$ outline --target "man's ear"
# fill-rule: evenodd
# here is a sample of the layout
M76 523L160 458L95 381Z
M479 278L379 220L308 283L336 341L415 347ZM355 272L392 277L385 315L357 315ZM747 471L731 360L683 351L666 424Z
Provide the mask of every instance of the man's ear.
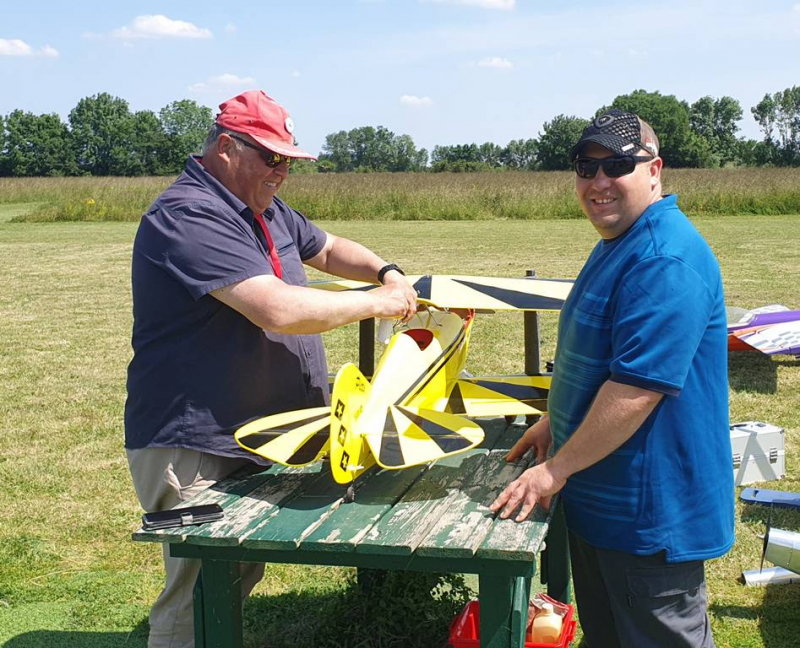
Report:
M655 188L656 185L660 183L660 179L663 162L662 158L656 156L650 163L649 172L650 170L650 180L651 188Z

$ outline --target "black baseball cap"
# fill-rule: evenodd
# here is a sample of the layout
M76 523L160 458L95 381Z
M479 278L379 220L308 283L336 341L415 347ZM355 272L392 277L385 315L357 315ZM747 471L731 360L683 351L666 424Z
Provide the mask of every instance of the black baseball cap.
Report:
M641 148L656 157L659 151L659 141L651 126L637 115L617 109L611 109L593 120L584 130L579 140L570 151L570 161L574 161L583 147L590 143L595 143L609 150L617 155L635 155Z

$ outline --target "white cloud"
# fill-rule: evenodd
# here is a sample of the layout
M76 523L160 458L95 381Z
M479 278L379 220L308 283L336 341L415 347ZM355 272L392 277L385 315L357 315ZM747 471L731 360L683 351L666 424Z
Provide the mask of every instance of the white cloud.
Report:
M126 40L137 39L182 38L201 39L206 39L214 37L210 30L198 27L192 23L178 20L173 20L163 15L142 15L135 18L130 25L113 30L111 34L114 38Z
M425 106L432 105L433 102L429 96L421 97L413 95L402 95L400 98L400 103L403 105L416 107L421 106Z
M478 66L488 68L509 69L513 68L513 63L506 58L498 57L488 57L483 59L478 62Z
M40 50L36 51L27 43L18 39L13 39L9 40L0 38L0 56L15 56L20 57L41 56L54 58L59 56L59 52L54 48L48 45Z
M238 89L242 89L246 87L252 87L256 85L256 79L251 76L241 77L229 73L225 73L220 75L210 77L204 82L195 83L187 88L191 91L200 93L205 92L218 92Z
M508 10L514 9L516 0L420 0L420 2L427 2L443 4L448 4L479 7L487 9Z
M29 56L33 55L33 50L30 45L21 40L15 39L12 40L0 39L0 55L11 56Z
M233 34L237 32L237 26L233 23L229 23L225 26L224 31L229 34Z

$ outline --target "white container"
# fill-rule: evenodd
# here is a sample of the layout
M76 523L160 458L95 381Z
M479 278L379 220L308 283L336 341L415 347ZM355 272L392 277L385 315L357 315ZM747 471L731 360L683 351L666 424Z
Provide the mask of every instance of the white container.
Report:
M776 480L785 477L784 429L767 423L754 421L748 421L734 424L730 426L730 435L732 448L734 477L736 486L758 482Z

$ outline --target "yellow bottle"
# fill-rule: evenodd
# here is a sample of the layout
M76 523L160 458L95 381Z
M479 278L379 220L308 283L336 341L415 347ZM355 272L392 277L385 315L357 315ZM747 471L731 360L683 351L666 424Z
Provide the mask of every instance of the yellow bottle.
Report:
M535 643L557 643L561 635L562 619L560 615L555 612L551 603L543 603L541 609L534 617L531 629L531 641Z

